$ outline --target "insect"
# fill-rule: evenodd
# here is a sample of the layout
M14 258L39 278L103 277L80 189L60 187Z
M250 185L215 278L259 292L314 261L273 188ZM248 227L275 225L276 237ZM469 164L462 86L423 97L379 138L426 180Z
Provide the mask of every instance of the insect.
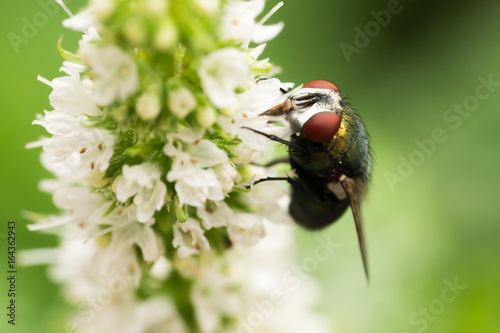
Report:
M292 177L267 177L255 181L252 186L261 182L278 180L290 182L292 191L289 211L292 217L299 225L312 230L322 229L336 221L350 206L354 219L366 277L369 278L367 257L360 210L360 204L364 197L371 169L371 155L367 133L361 119L346 102L339 89L334 83L324 80L316 80L308 83L282 103L262 113L261 115L276 116L284 115L288 121L293 132L290 141L252 129L247 128L272 140L287 145L289 154L286 160L281 159L269 164L288 161L296 175Z

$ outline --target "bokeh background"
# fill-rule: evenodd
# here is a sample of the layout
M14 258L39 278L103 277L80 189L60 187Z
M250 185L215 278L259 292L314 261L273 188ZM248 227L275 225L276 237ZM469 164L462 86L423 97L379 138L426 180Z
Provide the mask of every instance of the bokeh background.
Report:
M362 116L371 135L375 161L370 191L363 208L371 271L370 284L365 282L351 214L347 214L327 230L311 234L297 228L297 267L302 267L321 240L330 237L339 247L316 267L307 266L309 274L320 281L321 287L319 312L328 317L335 332L440 332L500 332L500 178L499 174L500 72L500 2L494 0L466 1L404 0L400 1L360 1L288 0L270 22L285 21L285 29L266 49L265 55L283 68L280 79L298 84L321 78L335 81ZM17 317L15 328L7 324L6 244L7 220L17 221L17 250L56 246L54 237L27 231L22 211L55 212L49 196L38 192L37 182L48 175L39 162L39 150L25 150L24 145L44 134L43 128L30 125L36 114L50 108L48 97L51 89L36 80L38 74L50 79L57 77L61 61L56 49L57 38L64 33L64 48L75 50L79 35L63 28L61 24L66 15L62 10L46 9L50 0L1 1L0 90L2 105L0 126L2 161L0 165L1 188L0 195L0 332L64 332L65 317L69 310L62 300L59 289L47 279L44 266L20 268L17 277ZM73 0L66 3L75 12L84 5L84 1ZM494 82L486 88L480 78ZM35 30L24 27L36 21ZM375 16L382 17L383 24L377 23ZM268 0L268 8L276 4Z

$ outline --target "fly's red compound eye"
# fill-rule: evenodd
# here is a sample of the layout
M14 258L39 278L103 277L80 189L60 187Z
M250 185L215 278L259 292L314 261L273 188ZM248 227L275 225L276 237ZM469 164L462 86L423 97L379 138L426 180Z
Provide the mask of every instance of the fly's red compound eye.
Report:
M303 88L307 88L326 89L332 89L338 92L340 92L340 91L337 85L329 81L325 80L314 80L304 85Z
M341 117L335 113L329 112L319 112L306 121L302 128L302 133L305 138L313 142L324 142L332 138L336 134L340 127L341 121Z

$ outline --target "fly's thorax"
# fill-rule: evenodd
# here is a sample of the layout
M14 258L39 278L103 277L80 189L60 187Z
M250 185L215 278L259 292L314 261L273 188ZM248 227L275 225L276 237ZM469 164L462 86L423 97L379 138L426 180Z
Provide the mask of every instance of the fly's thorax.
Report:
M306 139L300 132L296 132L292 137L292 142L304 148L307 153L301 152L296 152L290 148L290 156L296 163L309 172L316 174L327 179L333 179L340 174L344 174L351 177L358 177L367 178L370 172L371 160L369 145L365 128L361 119L354 111L345 106L340 113L341 117L341 123L337 132L328 140L324 142L312 142Z
M298 165L307 172L311 173L323 178L327 179L331 178L332 172L338 165L338 162L333 159L329 151L325 145L325 143L320 143L312 142L306 139L301 135L294 134L291 139L293 143L305 149L306 153L303 151L296 151L291 147L289 151L290 157L294 164Z
M367 177L370 173L371 161L370 149L366 131L363 123L360 117L350 108L346 107L343 112L341 125L338 131L330 141L324 143L325 148L328 149L330 157L338 164L338 168L350 176L355 176L359 175Z

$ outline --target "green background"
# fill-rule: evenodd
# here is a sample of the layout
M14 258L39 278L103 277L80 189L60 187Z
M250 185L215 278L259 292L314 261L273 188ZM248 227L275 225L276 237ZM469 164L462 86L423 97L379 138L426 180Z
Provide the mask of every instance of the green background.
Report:
M459 117L460 124L445 119L454 106L477 101L474 96L480 85L479 76L500 82L499 1L402 1L386 26L377 25L372 12L386 10L390 1L313 1L288 0L270 22L285 21L285 29L267 48L264 55L283 68L281 79L299 84L320 78L334 80L362 116L371 135L375 161L373 178L363 211L371 270L371 280L368 286L364 278L352 217L349 213L327 230L311 233L297 229L297 266L301 265L311 257L319 239L329 236L340 246L328 258L309 271L320 281L322 290L318 311L330 317L335 332L500 332L500 210L498 202L500 190L499 157L500 87L493 87L489 95ZM48 175L39 162L39 150L25 150L24 145L45 133L42 127L30 125L36 114L50 108L48 98L51 89L36 80L38 74L50 79L57 77L61 61L56 49L57 37L65 33L63 46L75 50L79 35L62 28L61 21L67 16L60 9L26 39L26 43L14 47L8 38L14 33L22 37L25 20L32 21L43 9L37 1L2 1L0 13L1 36L0 57L1 71L0 90L2 105L1 135L0 250L0 332L62 332L68 310L61 298L59 289L47 279L44 267L20 268L17 277L17 315L15 328L6 324L7 291L5 234L8 220L16 220L18 250L56 245L55 239L46 235L27 231L22 211L55 212L49 196L38 192L37 182ZM356 47L356 27L363 31L368 26L370 35L358 49L347 62L339 44L346 43ZM465 286L454 298L444 281ZM441 129L446 139L431 145L432 132ZM73 0L66 3L75 13L84 1ZM418 147L416 141L427 143L427 152ZM392 183L387 180L388 175L400 175ZM268 0L269 9L277 2ZM413 164L411 170L402 161Z

